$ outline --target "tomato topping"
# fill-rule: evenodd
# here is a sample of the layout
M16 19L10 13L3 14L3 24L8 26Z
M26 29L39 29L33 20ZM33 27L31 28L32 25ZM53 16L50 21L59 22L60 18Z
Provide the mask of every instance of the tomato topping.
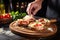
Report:
M23 21L22 24L28 24L28 22L27 21Z
M39 19L40 22L44 21L44 19Z
M42 26L42 24L37 24L33 26L36 26L34 27Z
M22 24L22 21L20 21L19 24Z
M38 24L38 26L42 26L42 24Z
M28 24L28 22L26 21L21 21L18 23L23 24Z

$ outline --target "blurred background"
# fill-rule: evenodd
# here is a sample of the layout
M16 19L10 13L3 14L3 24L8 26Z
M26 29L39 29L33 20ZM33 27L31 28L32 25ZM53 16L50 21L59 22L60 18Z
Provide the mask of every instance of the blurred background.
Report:
M26 10L28 3L32 2L33 1L35 0L3 0L4 2L6 12L5 10L6 14L7 13L13 10L16 11L18 10L19 12L24 11L22 12L26 12ZM42 8L38 13L40 13L44 14L46 11L46 3L48 2L44 1L43 3L43 7ZM41 17L41 14L40 15Z
M2 23L6 23L10 21L13 20L13 21L18 19L22 18L27 15L26 10L27 7L29 3L35 1L33 0L0 0L0 25ZM38 11L36 15L34 16L45 17L46 10L47 6L47 0L44 0L43 4L42 5L42 9ZM9 21L7 21L8 19Z
M5 10L6 13L11 11L14 10L12 11L17 11L17 9L20 13L23 9L23 12L26 12L26 8L28 4L29 3L35 0L3 0L4 2L5 8L6 12Z

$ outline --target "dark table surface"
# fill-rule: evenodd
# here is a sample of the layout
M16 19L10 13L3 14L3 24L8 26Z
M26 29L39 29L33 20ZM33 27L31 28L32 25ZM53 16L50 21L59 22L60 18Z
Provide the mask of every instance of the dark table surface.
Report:
M9 24L4 24L6 25L0 25L0 40L30 40L23 37L13 34L9 29ZM46 38L42 39L44 38L38 40L60 40L60 23L57 23L57 26L58 30L54 37L50 38ZM34 38L33 40L35 40Z

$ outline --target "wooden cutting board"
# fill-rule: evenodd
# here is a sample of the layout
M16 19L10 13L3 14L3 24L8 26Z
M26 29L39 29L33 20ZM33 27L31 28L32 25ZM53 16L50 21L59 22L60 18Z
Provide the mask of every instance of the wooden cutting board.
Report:
M57 31L57 26L54 24L50 25L51 28L52 26L53 32L44 32L46 33L42 32L39 32L35 31L22 27L15 25L14 26L15 22L16 21L12 22L9 26L10 30L14 33L21 36L26 37L31 37L31 38L35 37L33 38L38 37L36 38L43 37L48 37L54 35Z

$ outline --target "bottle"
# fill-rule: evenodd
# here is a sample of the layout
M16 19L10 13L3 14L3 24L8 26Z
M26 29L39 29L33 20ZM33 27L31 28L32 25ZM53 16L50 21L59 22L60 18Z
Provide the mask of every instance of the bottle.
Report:
M14 11L13 10L12 0L9 0L10 4L10 12Z
M5 8L3 0L0 0L0 15L5 14Z
M25 3L23 2L21 2L21 8L20 9L21 13L25 12Z
M20 13L19 2L17 2L16 5L16 11L19 11Z

